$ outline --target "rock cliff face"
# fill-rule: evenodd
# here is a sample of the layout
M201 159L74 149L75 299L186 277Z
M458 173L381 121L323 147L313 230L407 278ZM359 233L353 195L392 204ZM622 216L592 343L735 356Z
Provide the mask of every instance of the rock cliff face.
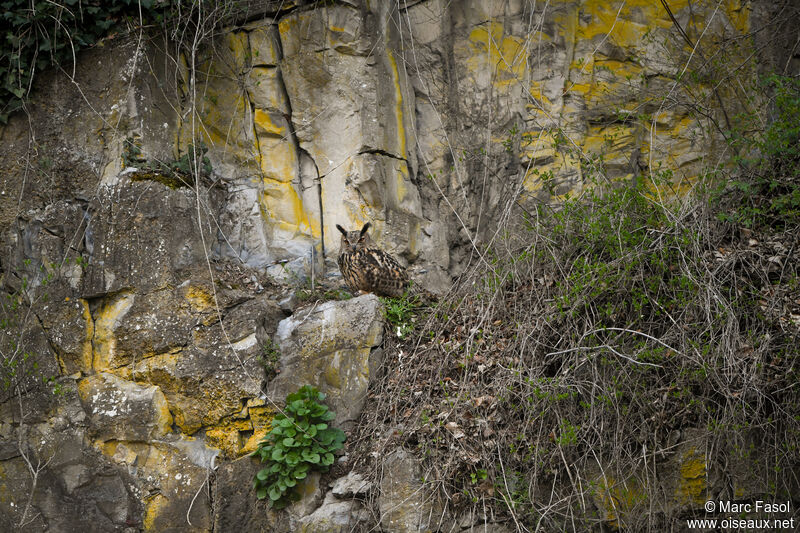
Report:
M74 71L42 74L27 110L0 129L0 214L3 317L2 344L7 376L0 409L0 529L63 531L350 531L354 524L379 524L383 531L424 531L431 525L431 505L416 495L414 459L398 451L385 466L391 473L381 486L325 493L318 480L307 483L306 503L282 516L267 510L248 489L256 467L247 457L268 430L276 408L287 392L309 382L328 392L342 424L357 420L370 379L381 368L382 319L376 297L298 307L289 294L304 283L337 283L338 224L353 228L372 221L377 242L408 266L417 283L434 293L446 291L468 261L472 242L491 235L512 206L552 200L583 187L587 167L602 165L612 179L628 180L652 170L671 171L669 185L680 189L721 156L715 115L702 123L679 104L679 76L692 53L659 2L435 0L395 2L349 0L316 4L263 2L257 17L225 30L191 54L173 55L158 39L121 39L78 56ZM669 2L676 19L697 40L729 39L747 31L755 13L746 2ZM158 163L203 162L190 156L205 146L210 167L190 185L159 169ZM379 489L383 517L371 517L355 497ZM266 366L281 373L267 384Z

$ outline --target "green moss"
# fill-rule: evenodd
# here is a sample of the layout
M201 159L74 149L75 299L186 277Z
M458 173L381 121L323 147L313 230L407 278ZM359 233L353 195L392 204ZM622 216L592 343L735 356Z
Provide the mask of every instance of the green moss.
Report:
M153 171L144 171L142 172L138 172L131 175L131 181L137 182L140 181L152 181L160 183L174 190L189 186L189 184L181 177L177 175L166 175Z

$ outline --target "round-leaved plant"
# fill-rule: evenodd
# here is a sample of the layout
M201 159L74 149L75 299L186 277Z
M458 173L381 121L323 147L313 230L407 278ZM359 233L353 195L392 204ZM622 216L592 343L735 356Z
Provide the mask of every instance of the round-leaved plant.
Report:
M297 492L291 489L311 471L325 472L334 461L334 452L342 448L346 436L342 430L331 427L327 424L336 417L322 402L326 395L313 387L307 385L287 396L284 412L275 416L272 429L262 440L253 455L258 457L267 465L257 473L254 479L254 488L259 499L269 498L272 507L280 509L299 499Z

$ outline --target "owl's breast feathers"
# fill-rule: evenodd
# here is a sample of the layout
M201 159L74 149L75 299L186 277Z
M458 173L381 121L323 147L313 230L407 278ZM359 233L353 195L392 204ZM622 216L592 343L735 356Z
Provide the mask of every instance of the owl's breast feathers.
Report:
M339 267L348 286L355 291L373 292L379 295L397 297L402 295L409 281L408 275L404 267L397 262L391 255L377 248L369 247L341 254L338 259Z

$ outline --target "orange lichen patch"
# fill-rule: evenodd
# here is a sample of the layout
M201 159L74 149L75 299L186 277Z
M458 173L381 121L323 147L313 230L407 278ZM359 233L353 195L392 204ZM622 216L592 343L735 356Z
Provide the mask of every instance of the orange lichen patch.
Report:
M705 456L692 447L683 455L680 467L680 474L679 483L676 492L676 498L679 502L702 505L706 498L707 485L706 476L707 467Z

